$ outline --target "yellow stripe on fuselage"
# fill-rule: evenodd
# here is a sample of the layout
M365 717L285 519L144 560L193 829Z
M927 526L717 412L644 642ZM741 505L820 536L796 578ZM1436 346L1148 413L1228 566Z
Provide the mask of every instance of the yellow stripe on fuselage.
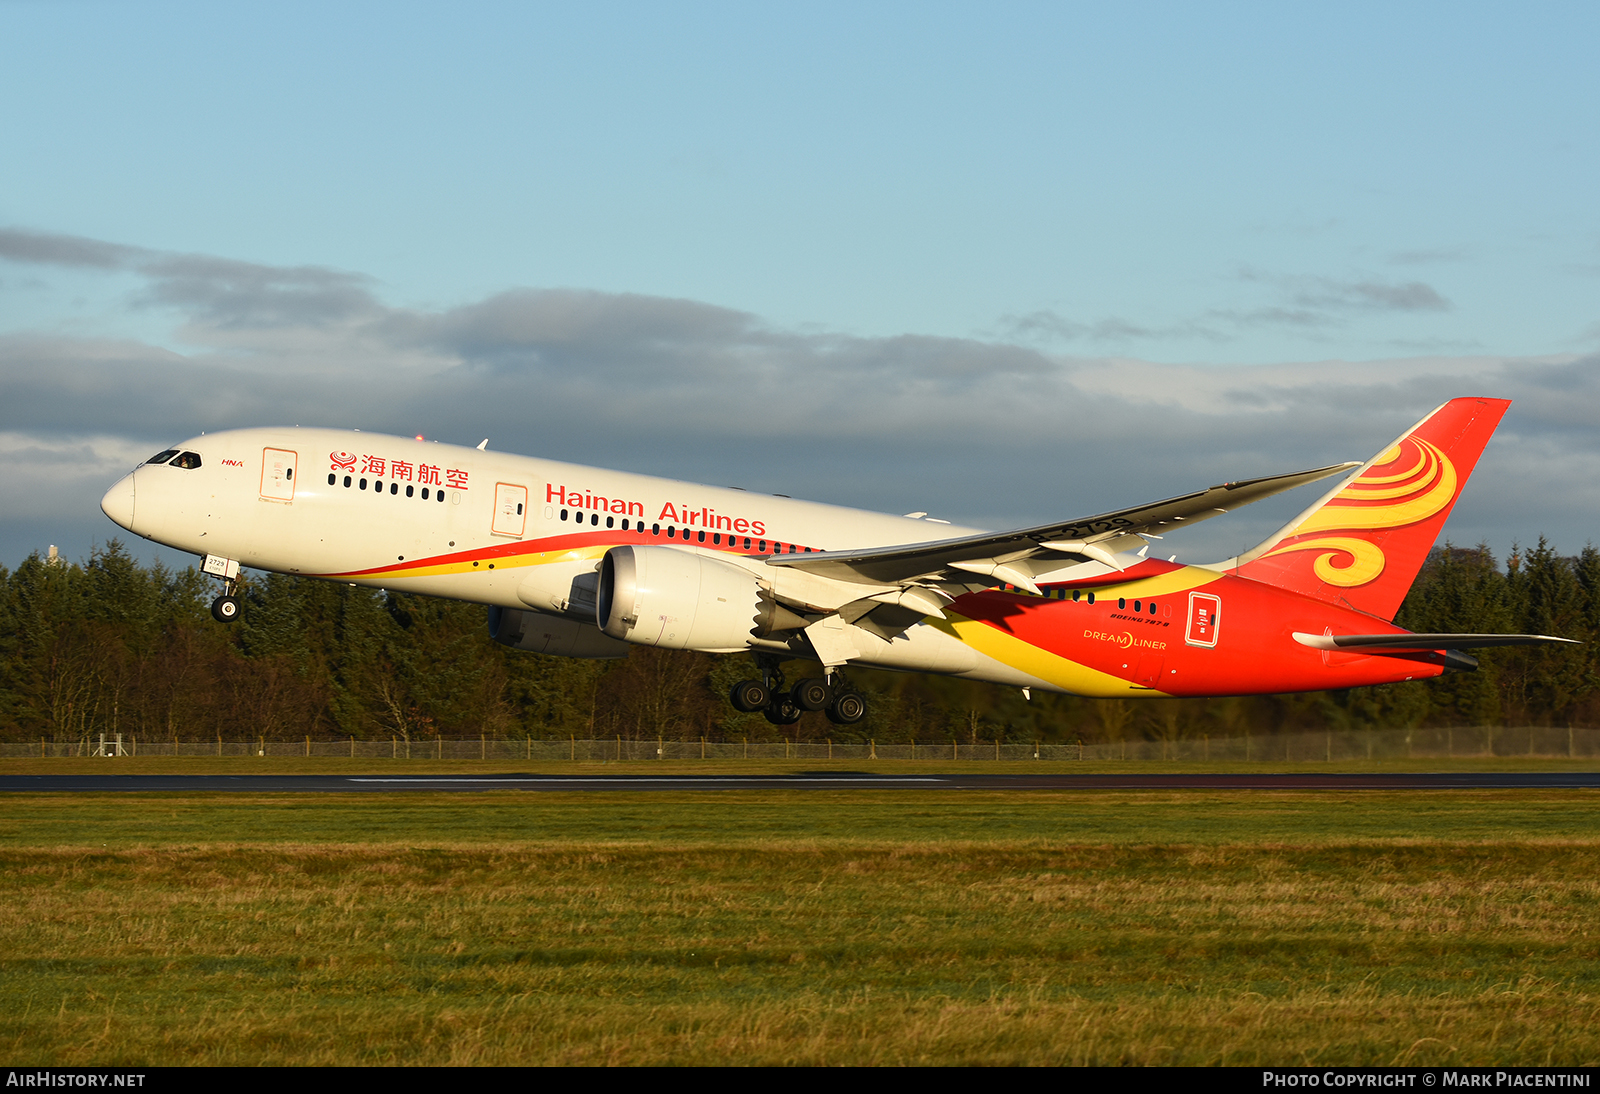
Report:
M1091 697L1117 697L1136 694L1142 697L1165 697L1167 694L1091 668L1043 649L985 623L948 612L945 620L929 618L927 624L949 634L978 652L1071 693Z
M978 652L1072 693L1090 697L1169 697L1167 693L1089 667L1043 649L981 621L969 619L949 611L947 621L928 618L927 623L955 637ZM1186 566L1161 574L1117 584L1093 587L1098 600L1110 596L1147 600L1190 591L1220 580L1225 574L1201 567Z

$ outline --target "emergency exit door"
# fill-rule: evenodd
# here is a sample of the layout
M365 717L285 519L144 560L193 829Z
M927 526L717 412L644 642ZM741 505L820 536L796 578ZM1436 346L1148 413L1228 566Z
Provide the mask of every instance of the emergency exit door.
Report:
M526 487L502 483L496 483L492 532L497 535L519 538L524 534L526 516L527 494Z

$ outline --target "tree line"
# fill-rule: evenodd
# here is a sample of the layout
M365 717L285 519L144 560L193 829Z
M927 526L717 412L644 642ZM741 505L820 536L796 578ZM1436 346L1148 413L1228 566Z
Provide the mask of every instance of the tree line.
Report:
M1435 548L1396 619L1413 632L1534 632L1580 639L1584 645L1475 650L1480 670L1429 681L1307 694L1184 700L1093 700L1039 693L926 675L851 670L850 679L869 699L872 713L856 727L836 727L816 713L783 730L729 707L725 695L736 681L756 674L752 659L636 648L622 661L583 661L514 651L489 640L483 606L272 574L246 575L243 620L225 627L209 617L215 582L195 571L140 564L115 540L76 563L31 556L11 572L0 566L0 737L70 741L116 731L149 739L434 736L812 739L1094 741L1426 726L1600 725L1600 552L1591 546L1575 557L1560 556L1543 540L1499 563L1487 548ZM806 675L803 665L787 663L790 680Z

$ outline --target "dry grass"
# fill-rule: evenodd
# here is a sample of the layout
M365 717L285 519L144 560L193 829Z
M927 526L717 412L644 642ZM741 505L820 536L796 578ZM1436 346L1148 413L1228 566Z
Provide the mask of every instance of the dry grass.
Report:
M712 795L390 795L236 798L10 796L0 833L0 1041L9 1060L34 1064L866 1063L1593 1064L1600 1056L1600 826L1585 793L1388 795L813 793Z

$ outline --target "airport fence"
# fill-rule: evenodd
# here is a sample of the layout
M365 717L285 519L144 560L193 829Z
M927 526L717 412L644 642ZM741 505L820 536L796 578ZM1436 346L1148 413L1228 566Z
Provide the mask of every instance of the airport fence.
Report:
M1600 758L1600 729L1534 726L1297 732L1279 734L1097 742L1024 742L993 740L896 742L817 739L717 740L702 738L495 738L491 737L231 739L222 738L156 738L111 734L74 739L0 742L0 758L227 757L291 757L340 759L590 763L635 761L844 760L869 762L875 760L971 762L993 761L1262 762L1296 763L1492 757Z

